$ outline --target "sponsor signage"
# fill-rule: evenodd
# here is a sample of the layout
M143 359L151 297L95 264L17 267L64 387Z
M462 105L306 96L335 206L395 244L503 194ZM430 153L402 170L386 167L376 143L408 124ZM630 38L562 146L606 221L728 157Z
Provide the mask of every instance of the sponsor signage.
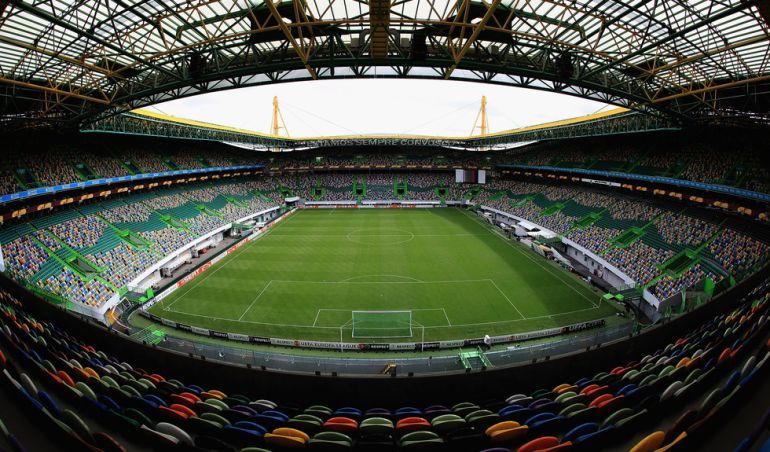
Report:
M177 280L176 286L178 289L190 281L194 279L213 265L211 260L199 267L194 271L178 281Z
M155 321L160 321L162 324L199 335L237 341L297 348L337 350L386 351L407 351L411 350L424 351L464 347L484 345L484 338L418 343L413 342L403 343L379 343L331 342L248 336L240 334L219 332L175 322L142 312L146 316ZM604 318L561 327L490 338L493 344L509 343L560 335L582 331L606 325Z
M600 185L615 187L621 187L621 184L616 182L607 181L594 179L585 178L581 178L582 182Z

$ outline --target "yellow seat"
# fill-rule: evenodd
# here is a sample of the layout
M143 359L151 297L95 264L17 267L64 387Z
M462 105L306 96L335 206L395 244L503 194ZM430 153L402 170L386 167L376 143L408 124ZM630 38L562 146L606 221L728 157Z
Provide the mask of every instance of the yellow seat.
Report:
M652 452L659 448L663 443L665 439L665 433L661 431L657 431L650 434L637 443L631 450L630 452Z

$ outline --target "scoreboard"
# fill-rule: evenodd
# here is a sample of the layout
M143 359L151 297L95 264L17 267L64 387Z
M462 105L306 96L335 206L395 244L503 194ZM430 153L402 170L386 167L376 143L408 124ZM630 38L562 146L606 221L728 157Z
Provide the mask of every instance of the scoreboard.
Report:
M455 172L456 178L455 176L456 183L463 183L486 184L486 170L470 169L456 169Z

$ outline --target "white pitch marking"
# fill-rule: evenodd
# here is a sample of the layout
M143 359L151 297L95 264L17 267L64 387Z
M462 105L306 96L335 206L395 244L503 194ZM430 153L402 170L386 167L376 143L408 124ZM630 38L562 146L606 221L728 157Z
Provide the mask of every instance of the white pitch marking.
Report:
M263 288L259 293L256 298L255 298L239 318L238 320L241 321L242 319L251 308L267 289L271 284L274 280L270 280Z
M523 319L527 319L519 310L510 299L499 287L495 282L494 280L490 279L487 280L492 283L492 284L498 291L501 294Z

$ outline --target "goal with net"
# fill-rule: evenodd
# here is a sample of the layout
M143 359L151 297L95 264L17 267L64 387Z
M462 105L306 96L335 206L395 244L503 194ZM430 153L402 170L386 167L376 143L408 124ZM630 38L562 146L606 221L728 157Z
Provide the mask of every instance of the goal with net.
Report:
M412 311L352 311L352 338L401 338L412 337Z

